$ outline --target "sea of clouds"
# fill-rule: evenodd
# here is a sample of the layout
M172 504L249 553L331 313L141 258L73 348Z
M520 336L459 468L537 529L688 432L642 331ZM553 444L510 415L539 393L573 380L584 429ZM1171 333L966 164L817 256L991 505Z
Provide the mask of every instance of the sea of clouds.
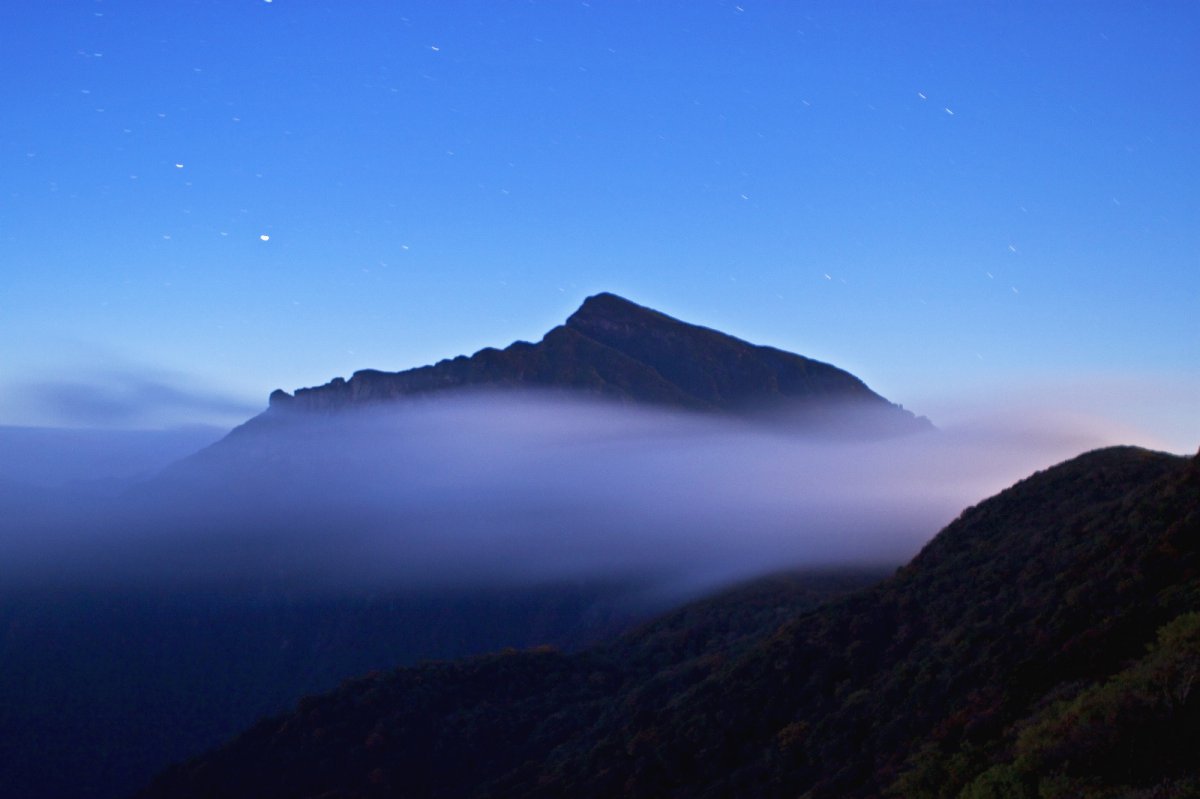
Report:
M1017 425L989 421L880 440L834 438L772 423L526 394L442 397L335 414L271 414L237 430L226 440L112 496L63 487L30 492L8 486L0 542L6 583L143 586L172 590L331 593L633 579L650 591L690 594L758 574L786 569L901 565L959 512L1034 471L1103 443L1103 434L1026 414Z

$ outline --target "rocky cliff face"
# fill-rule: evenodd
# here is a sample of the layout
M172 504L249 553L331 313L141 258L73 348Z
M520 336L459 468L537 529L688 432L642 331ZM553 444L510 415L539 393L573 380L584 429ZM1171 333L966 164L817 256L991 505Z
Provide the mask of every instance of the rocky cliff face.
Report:
M754 345L720 332L680 321L607 292L590 297L563 325L553 328L538 343L516 342L502 350L486 348L469 357L462 356L402 372L358 371L348 380L338 378L320 387L299 389L292 395L279 390L271 394L271 410L329 411L448 390L524 388L584 394L631 403L642 403L700 411L745 413L753 411L807 409L832 406L881 411L898 427L916 430L930 427L927 420L919 419L874 393L858 378L831 365L769 347Z

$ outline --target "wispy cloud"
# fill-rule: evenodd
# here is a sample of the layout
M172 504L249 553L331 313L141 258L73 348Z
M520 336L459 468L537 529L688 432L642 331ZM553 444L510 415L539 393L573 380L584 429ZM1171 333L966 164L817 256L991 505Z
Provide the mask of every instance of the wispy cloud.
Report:
M152 369L129 368L87 373L71 379L34 380L10 386L6 405L19 411L21 416L37 418L42 425L70 427L158 427L192 423L237 423L262 410L262 406L231 395L196 385L194 380L184 375Z

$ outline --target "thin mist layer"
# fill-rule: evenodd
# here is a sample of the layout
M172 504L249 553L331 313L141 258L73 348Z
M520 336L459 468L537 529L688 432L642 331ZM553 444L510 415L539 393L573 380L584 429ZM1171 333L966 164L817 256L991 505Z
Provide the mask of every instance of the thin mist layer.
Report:
M830 439L762 423L517 394L441 398L355 412L298 415L246 427L115 501L82 500L69 504L25 496L11 505L0 543L9 565L6 580L256 591L276 586L292 591L330 592L639 578L666 590L692 591L773 570L827 566L901 564L963 508L1028 473L1078 451L1079 441L1069 436L987 431L932 432L876 441Z

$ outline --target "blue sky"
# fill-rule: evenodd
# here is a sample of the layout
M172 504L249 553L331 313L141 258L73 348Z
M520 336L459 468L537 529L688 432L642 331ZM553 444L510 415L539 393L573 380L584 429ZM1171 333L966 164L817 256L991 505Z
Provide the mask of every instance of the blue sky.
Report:
M1200 4L1184 3L427 2L16 0L0 9L6 41L0 67L0 424L156 427L198 422L235 423L263 407L269 390L318 384L361 368L399 369L543 334L590 294L607 289L685 319L847 367L883 394L939 421L970 402L1101 417L1138 442L1194 452L1200 433L1200 79Z

